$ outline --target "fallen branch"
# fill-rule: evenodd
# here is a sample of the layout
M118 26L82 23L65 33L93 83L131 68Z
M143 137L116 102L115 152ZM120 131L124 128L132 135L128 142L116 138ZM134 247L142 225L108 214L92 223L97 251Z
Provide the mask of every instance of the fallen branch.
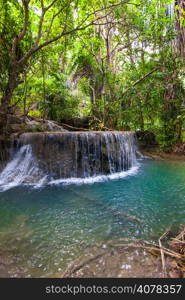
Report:
M178 239L174 238L172 238L173 243L176 244L180 244L185 245L185 241L182 241Z
M112 247L125 248L131 247L136 248L140 248L148 250L149 252L153 250L155 252L157 252L161 253L161 248L165 254L178 259L185 259L185 256L177 253L173 251L172 251L169 249L163 248L165 247L157 248L159 247L154 247L136 243L129 243L127 244L110 244ZM152 253L153 255L153 252Z
M135 216L125 213L121 212L116 208L112 208L103 204L101 201L96 200L96 199L85 196L82 194L71 189L72 192L77 195L84 199L89 201L93 201L93 202L98 204L98 205L102 206L102 208L106 210L111 212L114 216L122 217L122 216L127 218L133 221L135 221L139 223L141 223L145 222L141 219Z
M128 214L120 212L119 210L115 215L120 216L122 216L134 221L139 222L137 223L142 223L145 222L141 219L133 215Z
M177 234L176 239L180 240L180 239L184 240L185 234L185 227L183 231L182 229L182 231L178 236Z
M169 232L168 230L167 232L166 232L160 237L158 241L159 243L160 250L161 256L162 264L163 274L165 278L167 273L166 271L166 267L165 260L164 252L162 248L162 245L161 240L165 238Z
M76 272L77 272L87 266L88 266L88 269L91 269L90 262L91 264L94 260L96 265L102 263L98 259L107 254L110 258L110 253L117 256L118 255L126 250L128 251L129 248L141 249L145 250L152 255L159 257L161 256L162 264L163 275L167 277L185 277L185 254L181 252L184 248L184 244L180 245L177 252L166 248L162 246L162 240L170 233L167 231L158 239L158 244L151 242L146 241L142 239L126 238L121 238L114 240L102 241L93 245L88 246L86 249L86 253L90 254L93 248L96 254L84 260L84 255L78 258L78 260L68 267L66 271L62 275L62 277L68 277L72 276ZM184 231L178 235L183 241L180 241L184 243L184 240L185 233ZM168 255L168 259L165 262L164 255ZM75 276L79 276L78 272ZM87 272L85 268L83 271ZM177 238L174 239L178 242ZM105 258L106 261L106 255Z
M67 270L62 274L61 278L64 278L69 277L73 274L81 269L86 265L101 257L106 254L106 251L103 252L103 253L95 255L96 256L91 257L88 259L84 261L79 264L75 265L77 264L74 263L67 268Z
M75 130L74 129L77 131L89 131L89 129L75 127L64 123L61 123L62 126L65 127Z

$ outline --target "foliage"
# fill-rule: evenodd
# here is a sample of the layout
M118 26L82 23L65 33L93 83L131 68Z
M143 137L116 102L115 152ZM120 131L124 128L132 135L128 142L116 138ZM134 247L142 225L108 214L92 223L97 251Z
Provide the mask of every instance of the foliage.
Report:
M94 121L96 129L139 130L149 130L155 133L162 148L168 151L173 145L184 138L183 130L185 123L184 92L184 60L185 48L181 42L184 31L184 5L182 0L155 0L145 1L141 0L123 1L110 0L104 1L88 0L67 0L63 1L55 0L0 0L0 93L2 105L6 102L10 111L32 116L46 118L58 121L79 117L91 116ZM16 75L14 81L10 83L12 74ZM11 96L7 103L7 94Z

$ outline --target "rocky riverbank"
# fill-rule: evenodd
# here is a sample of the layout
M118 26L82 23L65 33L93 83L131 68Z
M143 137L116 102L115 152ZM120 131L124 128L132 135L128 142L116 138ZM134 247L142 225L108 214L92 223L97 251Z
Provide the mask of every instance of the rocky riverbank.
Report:
M185 229L182 225L175 234L173 230L169 230L163 234L156 243L152 243L143 240L127 239L125 238L116 240L106 241L87 248L82 255L69 265L67 269L62 273L52 274L54 275L49 274L48 277L54 277L58 278L69 277L81 277L83 278L96 277L133 278L160 278L164 277L169 278L185 278L185 261L184 257L185 249Z

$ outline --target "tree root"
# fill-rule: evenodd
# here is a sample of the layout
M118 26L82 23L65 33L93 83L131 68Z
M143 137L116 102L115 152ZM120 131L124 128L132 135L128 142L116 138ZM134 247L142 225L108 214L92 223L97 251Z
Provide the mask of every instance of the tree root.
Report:
M103 253L95 255L95 256L90 257L90 258L83 261L79 264L76 264L75 262L70 265L62 275L61 278L71 277L73 274L81 269L85 266L94 261L95 260L99 259L100 258L107 253L106 252L105 250Z

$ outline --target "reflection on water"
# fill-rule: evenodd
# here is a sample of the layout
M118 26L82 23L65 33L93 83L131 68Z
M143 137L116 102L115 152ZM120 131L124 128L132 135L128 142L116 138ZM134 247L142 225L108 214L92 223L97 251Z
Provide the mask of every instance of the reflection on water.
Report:
M59 272L65 269L67 265L83 252L87 247L103 240L122 237L133 237L154 240L171 225L176 226L185 222L185 162L160 162L148 161L142 163L137 174L120 179L86 185L51 186L37 190L26 187L19 187L0 193L0 277L38 277ZM144 221L142 224L113 211L136 216Z

